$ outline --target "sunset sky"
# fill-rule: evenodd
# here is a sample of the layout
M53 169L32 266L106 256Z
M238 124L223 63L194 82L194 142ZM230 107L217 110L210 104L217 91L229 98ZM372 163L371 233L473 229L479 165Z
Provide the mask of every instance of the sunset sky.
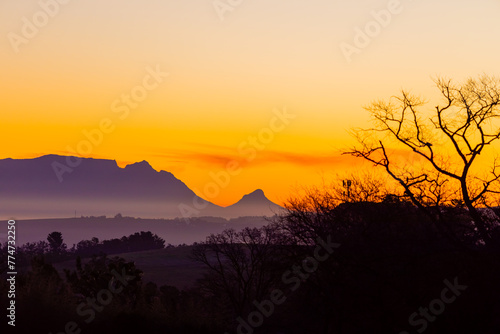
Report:
M281 204L298 186L318 183L358 164L352 157L340 156L340 152L353 144L348 129L369 126L369 114L362 108L374 100L391 96L406 88L432 101L436 92L432 78L445 76L458 81L484 73L499 75L500 0L457 1L445 0L360 1L346 0L244 0L230 10L220 11L239 1L187 0L72 0L62 4L53 0L5 0L0 3L0 129L1 135L0 158L32 158L47 154L75 155L116 160L121 166L146 159L157 170L169 170L199 195L219 205L228 205L259 187L272 200ZM203 187L232 160L240 162L242 170L216 198L206 198ZM77 148L86 138L83 131L93 133L103 121L110 127L86 154L79 154ZM371 27L366 45L356 46L355 36ZM281 123L275 120L276 114L284 111L294 116ZM341 46L357 47L358 51L346 57ZM252 136L257 138L256 154L250 154ZM124 95L140 95L140 100L125 102ZM269 138L271 123L276 129ZM382 23L376 23L375 11ZM42 6L52 15L44 14Z

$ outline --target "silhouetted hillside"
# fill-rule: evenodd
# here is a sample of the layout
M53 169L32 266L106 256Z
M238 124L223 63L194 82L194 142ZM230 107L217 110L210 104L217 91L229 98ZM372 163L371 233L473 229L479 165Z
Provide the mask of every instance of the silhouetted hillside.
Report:
M84 215L88 216L113 215L120 211L123 215L150 218L163 218L207 216L217 216L229 218L241 216L272 215L278 206L266 199L262 191L252 195L257 201L244 201L226 209L204 200L197 195L171 173L164 171L155 171L146 160L120 168L114 160L68 157L56 155L48 155L33 159L8 159L0 160L0 200L3 204L1 213L4 219L11 218L44 218L67 217Z
M250 215L257 216L268 216L270 212L278 214L283 208L269 200L261 189L258 189L253 192L249 194L245 195L236 203L225 208L224 212L226 216L246 216Z

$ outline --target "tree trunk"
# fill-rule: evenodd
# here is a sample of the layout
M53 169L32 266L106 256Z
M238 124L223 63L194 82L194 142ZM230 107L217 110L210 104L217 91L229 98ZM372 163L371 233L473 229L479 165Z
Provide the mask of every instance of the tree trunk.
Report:
M465 179L461 179L462 196L465 204L469 211L471 217L481 237L486 244L489 244L490 238L486 225L479 212L474 206L470 199Z

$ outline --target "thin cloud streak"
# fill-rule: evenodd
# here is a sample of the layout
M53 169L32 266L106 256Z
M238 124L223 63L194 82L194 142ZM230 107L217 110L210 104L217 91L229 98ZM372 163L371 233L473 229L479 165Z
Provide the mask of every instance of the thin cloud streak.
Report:
M200 164L206 166L215 166L223 168L229 161L237 161L242 167L263 165L279 163L310 167L313 166L333 166L357 163L362 163L359 159L337 153L296 153L284 151L272 150L266 150L257 153L256 159L251 159L236 152L230 153L223 152L219 153L188 152L184 151L171 152L163 154L154 154L155 157L159 157L171 161L173 160Z

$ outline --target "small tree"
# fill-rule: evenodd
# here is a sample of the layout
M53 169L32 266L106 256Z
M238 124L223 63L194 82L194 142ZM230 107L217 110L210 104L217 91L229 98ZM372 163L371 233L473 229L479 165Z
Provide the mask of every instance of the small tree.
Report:
M492 201L492 194L498 194L499 164L495 158L492 163L490 171L482 177L473 174L473 167L478 166L479 156L500 138L500 131L497 120L500 115L500 80L485 75L475 79L470 79L462 84L454 84L451 80L439 79L435 81L443 100L443 104L436 106L431 113L422 112L424 101L406 91L386 102L378 101L371 104L367 109L372 115L376 124L373 129L353 131L359 144L347 153L362 158L384 168L387 173L404 188L405 194L416 205L423 210L431 217L439 216L439 210L429 210L431 206L438 207L444 205L463 204L467 209L482 239L487 243L490 238L490 226L477 209L478 205L486 205ZM418 167L399 161L391 151L391 145L396 145L412 152L419 158Z
M56 253L58 253L65 250L67 245L63 243L63 239L62 234L61 232L53 232L48 235L47 240L48 241L51 252Z

